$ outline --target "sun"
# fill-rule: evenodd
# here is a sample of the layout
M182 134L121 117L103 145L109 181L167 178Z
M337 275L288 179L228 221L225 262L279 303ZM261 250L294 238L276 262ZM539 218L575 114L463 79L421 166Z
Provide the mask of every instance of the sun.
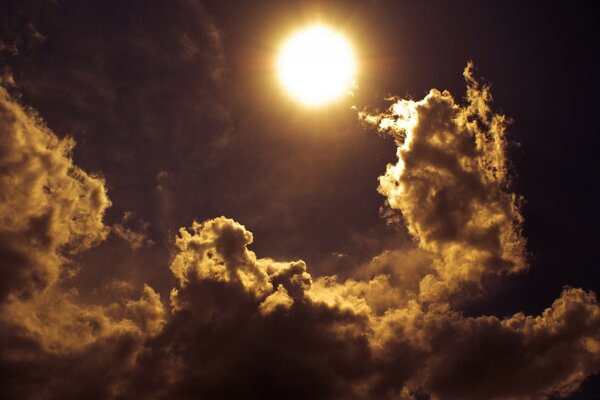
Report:
M279 54L277 68L280 81L290 94L305 105L318 106L335 100L352 89L356 71L356 63L352 48L348 42L342 35L323 25L318 24L310 26L294 34L284 43Z

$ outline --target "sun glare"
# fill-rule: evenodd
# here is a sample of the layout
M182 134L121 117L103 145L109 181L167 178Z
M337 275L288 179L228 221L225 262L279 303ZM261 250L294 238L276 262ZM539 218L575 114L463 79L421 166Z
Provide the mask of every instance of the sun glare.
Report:
M356 70L355 60L351 46L344 37L332 30L322 25L313 25L293 35L283 46L279 54L277 67L280 80L283 85L291 95L304 104L311 106L318 106L340 97L351 90Z

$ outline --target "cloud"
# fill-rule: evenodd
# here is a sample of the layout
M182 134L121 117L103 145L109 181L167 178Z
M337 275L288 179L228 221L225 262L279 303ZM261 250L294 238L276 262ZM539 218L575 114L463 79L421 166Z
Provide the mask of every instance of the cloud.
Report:
M142 398L156 392L167 398L246 396L256 398L278 395L294 398L413 398L416 393L426 393L433 399L524 399L563 396L573 392L587 376L598 372L600 367L600 307L594 294L580 289L566 289L554 303L539 316L527 316L521 313L505 318L490 316L466 317L450 308L449 304L421 302L417 295L407 298L391 284L387 275L380 274L367 281L348 280L340 283L332 276L313 281L302 262L278 262L258 257L246 247L252 243L252 235L240 223L221 217L181 231L178 240L179 251L171 266L181 285L172 292L173 314L160 334L149 342L135 369L139 375L132 383L127 396ZM141 382L158 382L156 386L144 387Z
M278 395L319 398L411 398L411 393L428 393L434 399L524 399L566 395L574 391L585 378L600 369L600 307L594 294L578 289L565 289L561 297L539 316L525 316L522 312L503 319L492 316L464 317L444 303L422 303L416 295L407 299L390 282L388 275L380 274L367 281L348 280L340 283L332 276L313 281L302 262L279 262L257 257L247 246L253 242L252 234L236 221L221 217L181 231L177 242L179 251L170 267L181 283L172 293L173 314L158 337L152 340L140 358L138 386L130 388L132 397L149 396L139 382L161 382L147 390L169 397L184 398L195 396L235 397L243 393L250 397Z
M380 378L381 391L396 386L398 392L410 387L427 391L435 399L528 399L566 396L576 390L586 377L599 372L600 364L599 330L600 310L596 295L579 289L566 289L554 303L539 316L526 316L521 313L502 319L491 316L468 318L443 307L427 308L415 302L403 309L394 310L380 319L375 338L379 356L383 361ZM407 355L411 363L411 374L404 383L395 380L396 368L405 373Z
M124 302L105 305L86 304L76 289L67 286L77 255L98 245L105 239L109 231L102 221L106 209L110 206L103 180L87 173L75 165L70 157L75 142L69 138L59 139L34 111L26 109L10 97L5 89L0 87L0 283L0 339L7 344L0 352L0 368L6 372L0 382L0 397L7 398L70 398L112 398L118 391L114 386L118 376L110 373L99 376L100 371L132 364L135 353L145 338L159 332L165 316L165 310L158 294L151 287L145 287L139 300L128 298ZM82 394L97 389L93 395Z
M111 232L122 240L126 241L133 250L137 250L141 248L150 247L155 244L152 240L147 237L147 232L150 224L142 219L135 219L134 213L128 211L123 214L121 222L114 224L111 228Z
M0 217L2 290L0 370L0 396L4 398L179 399L195 398L386 399L530 399L569 395L587 377L600 371L600 306L594 293L567 287L557 300L539 316L464 316L452 298L480 288L481 278L522 271L526 265L517 196L510 192L505 151L505 118L490 112L488 87L480 87L467 67L467 105L458 104L449 93L433 90L421 101L397 100L387 114L361 114L366 124L374 124L394 137L398 146L398 160L380 179L380 188L391 208L400 212L416 244L389 249L356 269L356 276L345 280L333 275L314 278L303 260L283 261L259 256L251 248L255 236L237 221L221 216L180 229L174 242L170 270L174 278L168 301L149 285L138 288L128 282L113 280L105 285L118 299L91 304L70 284L68 267L77 255L99 245L109 233L102 216L110 204L103 180L76 167L71 158L73 140L57 138L34 112L19 105L2 88L0 95Z
M57 280L61 272L61 268L70 256L89 249L105 239L108 231L102 222L104 212L110 205L102 179L88 174L73 164L70 156L74 143L71 138L59 139L50 131L33 111L27 110L11 99L5 89L0 87L0 210L0 253L1 269L0 300L4 301L13 299L30 297Z
M0 56L8 68L14 69L18 89L30 104L44 110L48 125L58 132L70 134L78 142L78 160L88 170L101 170L110 185L114 211L106 215L111 226L126 211L131 210L152 225L151 236L159 246L173 235L183 221L189 222L190 209L196 209L201 199L184 196L191 186L199 183L198 174L205 169L220 169L234 135L224 83L227 72L223 36L203 3L197 0L152 1L144 5L132 0L109 1L102 3L67 0L58 2L25 0L8 6L1 17L0 35L9 44L16 46L18 55L10 56L0 51ZM163 196L158 197L152 182L162 170L167 178L159 182ZM48 38L33 47L32 27ZM172 209L161 201L168 196L179 197L178 206ZM104 29L107 20L112 29Z
M421 101L399 99L383 114L360 113L360 117L367 125L375 125L380 131L393 137L398 145L398 163L388 165L386 173L379 178L379 192L385 196L390 207L400 211L409 231L422 249L431 253L435 260L436 274L429 275L422 283L422 300L436 301L468 284L479 285L483 275L520 272L526 268L525 241L521 233L522 217L519 210L519 197L509 191L509 181L505 148L506 117L492 112L489 106L491 98L489 87L481 87L472 75L472 63L463 72L467 81L467 105L457 104L449 92L433 90Z
M185 398L202 397L231 398L235 397L266 398L283 395L290 398L334 398L353 393L356 379L361 379L368 368L368 347L364 332L368 327L363 318L350 311L331 307L307 295L313 282L303 262L279 262L266 258L258 258L248 247L254 238L242 225L230 219L219 217L181 230L176 242L178 251L170 267L180 283L171 293L173 313L159 336L147 343L146 350L139 356L138 377L132 381L129 396L133 398L148 398L157 393L163 398Z

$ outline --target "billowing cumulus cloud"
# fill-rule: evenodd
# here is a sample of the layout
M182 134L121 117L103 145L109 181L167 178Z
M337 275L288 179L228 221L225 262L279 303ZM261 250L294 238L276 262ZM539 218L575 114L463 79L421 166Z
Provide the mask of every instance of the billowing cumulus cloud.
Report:
M103 180L87 173L72 163L71 154L74 143L70 138L59 139L32 110L28 110L12 99L4 88L0 87L0 247L1 296L0 314L2 343L10 343L0 351L0 368L4 371L0 387L0 396L6 398L78 398L93 387L102 387L97 392L98 398L109 398L116 392L111 383L116 377L98 377L98 372L113 365L117 368L130 364L136 348L146 336L158 333L166 311L157 293L150 287L145 287L140 298L130 298L120 303L98 305L82 303L77 290L63 285L74 272L75 256L97 245L105 239L109 231L102 221L105 210L110 205Z
M69 256L86 250L103 240L108 232L102 221L105 209L110 205L102 179L88 174L73 164L70 156L74 143L70 138L58 139L33 111L28 111L11 99L5 89L0 86L0 170L2 174L0 180L0 258L2 262L0 292L0 299L26 298L45 288L59 277L61 267Z
M362 119L395 137L398 159L379 180L379 188L393 212L398 212L416 243L397 245L356 268L355 276L345 280L335 275L312 277L304 260L284 261L258 256L251 248L255 237L243 224L222 216L182 228L174 239L170 263L152 266L171 270L174 288L164 297L149 285L138 287L126 281L110 280L97 290L113 293L95 304L70 284L77 256L91 249L99 251L110 230L102 219L110 203L103 180L78 168L71 159L73 140L58 138L33 111L26 109L0 89L0 258L2 278L0 393L2 398L61 399L173 399L246 398L335 399L532 399L569 395L587 377L600 371L600 306L594 293L566 287L558 299L538 316L464 316L453 300L481 289L481 278L522 271L526 264L517 195L510 192L506 157L505 118L491 112L489 88L479 86L467 67L467 105L456 102L450 93L433 90L421 101L397 100L386 114L361 114ZM131 228L132 213L111 229L140 253L148 244L143 221L139 230Z
M568 394L575 390L584 378L600 369L600 307L594 294L578 289L566 289L554 303L539 316L527 316L521 313L505 318L491 316L465 317L445 303L421 303L417 296L407 299L391 284L387 275L381 274L369 281L350 280L340 283L332 276L313 281L302 262L285 263L259 258L247 247L252 241L252 234L236 221L220 217L181 231L177 243L180 250L171 266L180 283L171 296L173 314L158 337L149 341L139 357L138 374L127 393L133 398L145 398L161 392L160 398L231 397L245 396L258 398L282 395L293 398L414 398L415 393L428 393L433 399L526 399ZM141 382L157 382L149 388Z
M525 269L525 241L521 234L522 219L518 205L518 197L508 190L505 129L507 118L491 111L489 105L491 97L488 86L480 87L472 75L472 63L464 72L467 83L467 105L457 104L450 93L433 90L421 101L399 99L383 114L360 113L363 121L392 136L398 145L398 163L389 165L385 174L379 178L379 192L386 196L389 206L400 211L408 229L421 248L431 253L435 260L436 274L428 275L421 283L422 299L435 301L469 283L479 284L483 275L517 272Z
M179 250L170 267L180 282L171 294L172 315L159 336L148 342L138 361L138 377L132 383L130 398L153 398L158 392L162 398L270 398L283 395L290 398L335 398L355 392L355 382L365 377L368 370L370 353L365 333L370 329L365 319L351 310L332 307L308 295L312 283L304 262L279 262L266 258L259 258L247 247L252 241L252 234L235 221L221 217L181 230L176 243Z
M444 306L426 307L415 302L402 309L391 310L379 320L376 330L374 352L386 366L378 377L382 393L390 390L405 394L410 392L409 388L425 390L435 399L528 399L567 395L575 390L587 376L598 372L600 367L599 326L600 308L595 294L578 289L566 289L554 303L539 316L526 316L521 313L502 319L490 316L466 318ZM396 378L401 374L406 376L406 361L410 359L410 373L403 383Z

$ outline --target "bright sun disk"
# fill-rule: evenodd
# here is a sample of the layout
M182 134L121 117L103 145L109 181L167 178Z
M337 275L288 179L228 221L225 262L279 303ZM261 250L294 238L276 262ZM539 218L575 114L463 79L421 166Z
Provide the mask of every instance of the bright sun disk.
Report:
M289 93L304 104L314 106L329 102L343 95L352 89L356 67L352 49L348 42L341 35L322 25L313 25L293 35L284 45L280 53L277 66L280 80Z

